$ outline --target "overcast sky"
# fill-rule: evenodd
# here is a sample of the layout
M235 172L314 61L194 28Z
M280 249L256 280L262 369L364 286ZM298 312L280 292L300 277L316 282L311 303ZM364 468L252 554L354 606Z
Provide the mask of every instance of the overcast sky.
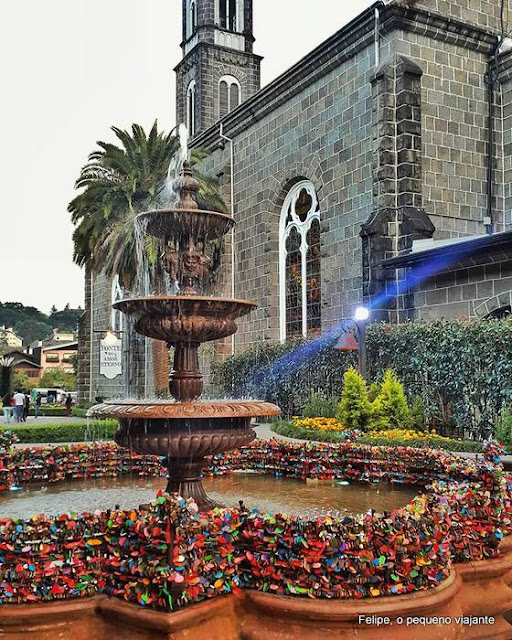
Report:
M0 302L18 301L47 312L54 303L59 309L69 302L73 308L83 304L83 273L72 261L72 229L66 205L74 195L73 184L97 140L111 140L110 125L128 128L134 121L148 128L157 117L161 128L171 128L175 123L175 79L173 69L181 57L181 0L18 0L3 4L0 16L0 48L2 97L0 104L2 139L0 154L1 198ZM262 66L262 82L264 86L370 4L371 0L315 0L254 0L255 52L265 57Z

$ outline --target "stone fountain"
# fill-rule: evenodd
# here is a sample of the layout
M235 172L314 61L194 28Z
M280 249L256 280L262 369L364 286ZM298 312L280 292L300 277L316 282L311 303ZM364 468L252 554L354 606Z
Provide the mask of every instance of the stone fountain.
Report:
M206 494L201 482L201 473L206 464L205 457L241 447L251 442L256 436L250 425L253 418L280 414L280 409L273 404L256 401L199 401L203 388L203 379L199 367L198 350L201 344L233 335L237 329L235 321L258 307L256 302L199 295L210 275L211 263L205 252L206 242L221 238L231 230L235 223L232 217L219 212L199 209L196 198L200 183L193 177L188 161L184 161L179 176L172 184L178 198L173 208L156 210L139 214L138 221L147 234L163 240L166 248L163 256L164 266L178 295L141 297L122 300L112 306L136 319L135 329L140 334L165 342L174 349L174 361L169 381L170 399L166 401L108 402L92 407L87 415L96 418L115 418L120 420L115 442L140 454L150 454L166 457L168 465L168 493L175 492L186 498L192 497L202 511L212 509L216 505Z

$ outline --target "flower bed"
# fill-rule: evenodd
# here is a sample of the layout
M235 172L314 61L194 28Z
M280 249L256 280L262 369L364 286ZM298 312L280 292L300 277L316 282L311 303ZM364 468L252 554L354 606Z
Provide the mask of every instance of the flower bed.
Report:
M510 527L510 491L500 467L486 461L478 462L458 459L438 451L402 447L386 448L347 443L340 445L303 445L263 441L214 459L215 473L244 470L295 477L340 478L355 480L430 483L425 492L404 508L385 514L370 513L340 518L325 517L310 521L295 517L232 509L216 509L207 514L198 514L195 505L179 498L160 495L150 508L55 517L37 516L27 521L0 519L0 603L35 602L103 593L153 608L172 610L200 600L248 588L279 594L325 598L360 598L399 595L438 586L449 574L452 562L466 562L496 557L499 543ZM73 477L95 477L132 471L153 475L161 472L157 458L133 456L108 444L98 445L17 450L9 466L20 481L43 479L45 474L55 481Z
M322 442L338 442L346 440L355 440L363 444L386 446L411 446L415 448L423 448L428 447L456 452L482 452L482 443L477 441L448 438L440 435L435 432L421 432L410 429L395 429L380 431L372 431L364 433L358 430L346 430L336 418L301 418L295 417L291 420L279 422L272 425L272 430L279 435L292 438Z

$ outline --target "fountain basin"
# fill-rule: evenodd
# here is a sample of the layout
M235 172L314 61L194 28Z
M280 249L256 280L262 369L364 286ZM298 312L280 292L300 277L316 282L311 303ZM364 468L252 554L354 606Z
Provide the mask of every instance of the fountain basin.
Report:
M235 223L232 217L220 212L196 209L187 209L182 208L169 210L154 210L139 214L136 219L145 232L154 237L177 241L187 236L192 236L200 242L210 241L224 236L231 230Z
M205 464L204 457L240 448L250 443L257 436L250 427L252 419L256 417L279 415L281 409L270 403L255 401L171 402L106 403L90 408L88 416L98 418L117 418L120 425L115 438L118 445L141 454L157 455L168 459L168 493L176 492L187 498L191 496L202 511L215 507L215 502L209 499L204 490L201 480L201 472Z
M143 335L172 344L177 342L198 344L227 337L235 333L237 329L235 322L237 318L248 314L258 306L256 302L241 300L189 295L191 296L156 296L128 299L117 302L113 307L128 315L133 316L137 319L135 327L136 331Z

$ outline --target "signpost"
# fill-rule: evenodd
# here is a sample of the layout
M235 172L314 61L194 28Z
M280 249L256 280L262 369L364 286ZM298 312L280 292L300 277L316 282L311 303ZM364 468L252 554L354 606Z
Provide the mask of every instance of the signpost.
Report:
M100 375L102 375L109 379L113 379L122 374L122 341L116 337L110 330L100 342Z

